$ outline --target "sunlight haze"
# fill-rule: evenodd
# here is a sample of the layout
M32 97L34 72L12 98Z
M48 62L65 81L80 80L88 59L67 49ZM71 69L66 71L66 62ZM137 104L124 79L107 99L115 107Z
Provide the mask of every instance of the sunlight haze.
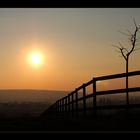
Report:
M140 8L0 8L0 89L44 89L65 90L70 91L81 85L81 84L90 80L94 77L125 72L125 62L124 60L112 45L121 42L128 47L128 41L126 36L124 36L118 32L120 30L125 32L128 29L133 30L134 27L133 22L133 18L135 18L138 25L140 25ZM139 70L140 66L139 62L140 58L140 51L137 51L130 56L130 62L129 71ZM110 84L99 83L101 87Z

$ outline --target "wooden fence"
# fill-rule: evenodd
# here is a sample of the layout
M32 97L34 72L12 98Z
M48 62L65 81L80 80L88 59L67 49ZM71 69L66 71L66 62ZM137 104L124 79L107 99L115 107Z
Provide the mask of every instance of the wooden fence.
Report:
M126 94L126 88L122 89L109 90L99 91L96 90L98 81L109 80L121 78L125 78L126 77L126 73L119 73L121 74L108 75L100 77L94 77L93 79L77 88L66 96L60 99L50 106L43 114L44 115L50 115L50 114L54 115L65 114L73 116L78 116L78 113L82 111L85 116L86 116L88 110L92 110L94 114L98 110L121 108L126 107L126 108L133 107L140 107L140 104L134 104L136 105L129 104L128 106L127 102L123 105L111 105L101 106L97 106L97 100L98 96L103 95L115 94L120 93ZM134 71L128 73L128 77L140 75L140 71ZM134 87L128 89L129 93L134 92L136 92L140 91L140 87ZM88 85L92 85L92 93L90 94L86 94L86 89ZM88 99L91 98L93 103L93 106L91 107L87 107L87 99ZM83 107L81 108L79 108L79 102L82 101L83 103ZM79 97L79 94L82 94L82 97ZM81 93L79 93L80 90L84 91Z

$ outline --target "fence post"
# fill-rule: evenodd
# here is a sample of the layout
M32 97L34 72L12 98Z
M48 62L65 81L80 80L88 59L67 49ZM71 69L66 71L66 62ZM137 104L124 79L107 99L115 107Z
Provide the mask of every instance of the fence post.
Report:
M60 113L62 113L62 99L60 99Z
M76 115L78 118L78 91L79 90L75 89L75 94L76 92L75 96L77 97L75 97L76 101Z
M58 114L58 101L56 101L56 114Z
M64 114L64 98L62 98L62 114Z
M54 107L54 113L57 114L57 102L56 100Z
M64 97L64 115L66 115L66 97Z
M74 93L71 93L72 97L72 116L74 116Z
M96 115L96 110L97 112L96 107L96 103L97 105L96 100L96 80L97 79L93 78L93 110Z
M68 96L66 96L65 99L65 113L67 116L67 110L68 100Z
M70 116L70 94L68 94L68 112Z
M86 116L86 88L84 83L83 85L83 104L84 116Z
M60 100L58 100L58 114L60 114Z
M61 116L61 98L59 101L59 116Z

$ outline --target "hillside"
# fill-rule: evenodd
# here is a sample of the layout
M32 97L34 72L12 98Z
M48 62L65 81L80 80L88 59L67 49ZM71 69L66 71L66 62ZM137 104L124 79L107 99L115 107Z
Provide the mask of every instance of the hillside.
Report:
M21 90L23 89L18 90L12 89L14 90L0 90L0 101L1 103L10 102L46 102L50 104L54 102L60 98L66 95L67 93L68 95L68 91L63 91L47 90L31 90L25 89Z
M40 115L40 113L47 109L50 105L60 98L66 95L69 92L63 91L45 90L29 90L26 89L22 90L0 90L0 118L15 117L32 116L36 116Z

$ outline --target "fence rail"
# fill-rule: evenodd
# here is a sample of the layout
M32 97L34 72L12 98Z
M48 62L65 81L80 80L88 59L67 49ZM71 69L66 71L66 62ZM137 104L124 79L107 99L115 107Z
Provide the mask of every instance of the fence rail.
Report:
M115 94L120 93L125 93L126 91L126 89L119 89L111 90L97 91L96 89L97 85L96 84L98 81L109 80L120 78L125 78L127 75L126 73L119 73L121 74L108 75L99 77L95 77L91 80L86 83L82 84L81 86L77 88L66 96L60 99L50 106L43 114L47 115L52 114L71 114L72 116L76 113L77 116L80 111L83 111L83 114L86 116L88 110L92 110L96 113L97 110L103 109L107 109L129 107L140 107L140 105L128 105L127 102L123 105L113 105L101 106L97 106L97 100L98 96L103 95ZM140 75L140 71L132 71L134 72L129 72L128 75L128 77ZM93 93L86 95L86 89L88 85L92 85L92 92ZM128 88L128 91L131 92L136 92L140 91L140 87L135 87L133 88ZM87 99L88 99L91 98L93 102L93 106L91 107L87 107ZM79 108L79 101L82 101L83 103L83 107L81 108ZM79 91L81 90L84 92L80 93L80 94L84 94L82 95L84 96L80 97L79 96Z

